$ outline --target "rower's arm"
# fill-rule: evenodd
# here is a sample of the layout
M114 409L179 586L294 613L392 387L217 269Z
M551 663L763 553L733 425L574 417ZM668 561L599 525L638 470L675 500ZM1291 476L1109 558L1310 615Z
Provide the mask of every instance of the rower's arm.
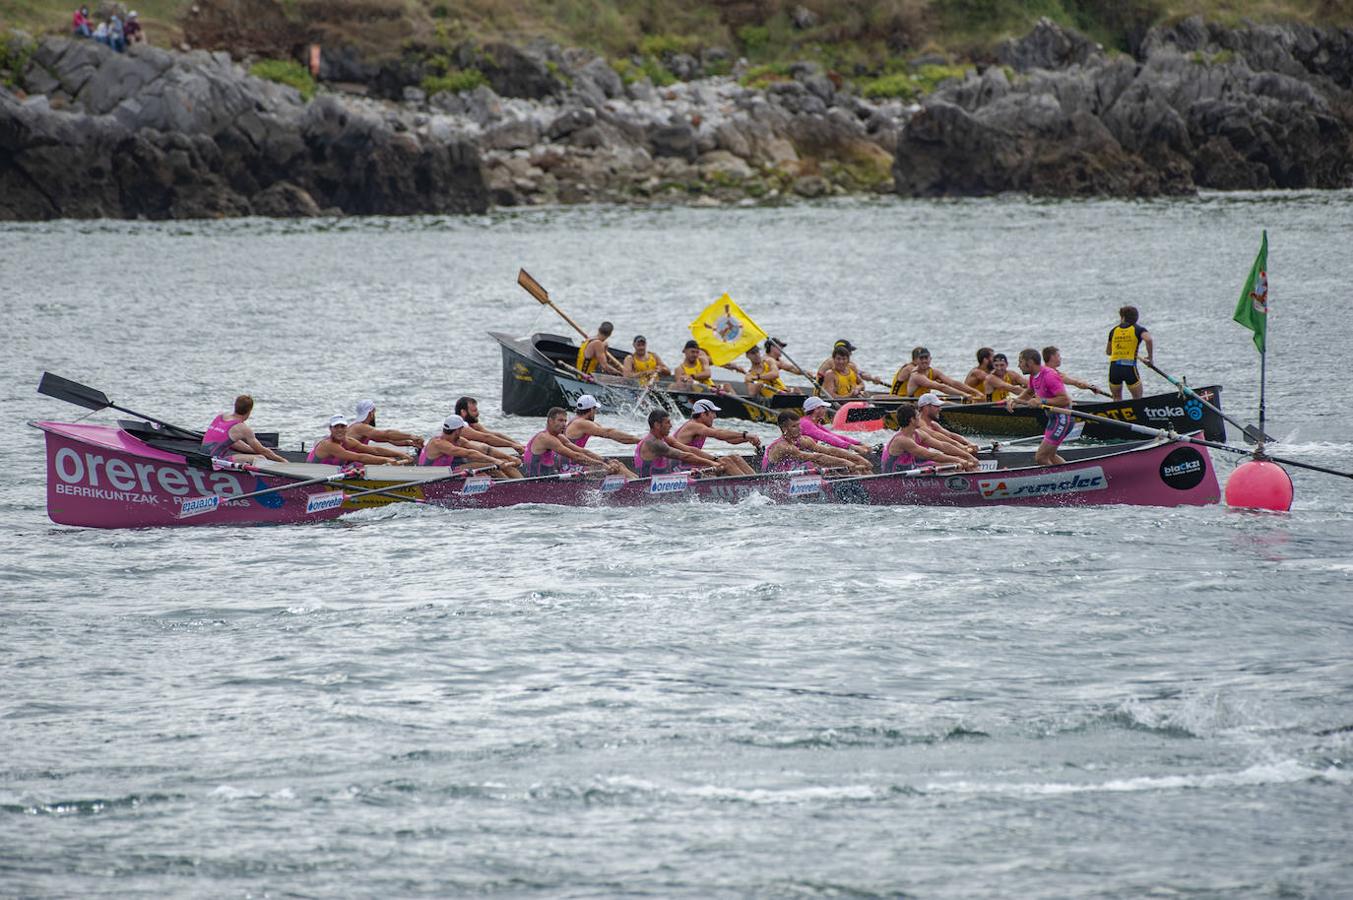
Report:
M663 443L670 448L675 451L674 456L684 462L713 462L717 461L714 457L690 445L670 437Z
M574 444L570 441L557 438L552 435L544 435L548 449L552 449L564 456L576 462L589 463L597 463L603 461L601 457Z
M1084 390L1093 390L1093 386L1087 382L1065 374L1061 374L1062 382Z
M364 445L352 438L348 438L348 445L355 444L363 447L363 451L355 451L382 458L382 462L389 459L408 460L408 455L395 450L370 444Z
M949 376L939 373L939 380L946 385L956 390L961 394L978 397L984 396L981 392Z
M288 460L276 452L263 446L258 440L250 428L246 424L247 438L244 442L251 452L260 455L272 461L279 462L287 462Z
M711 428L707 432L708 436L731 444L735 444L750 443L754 445L760 445L760 440L755 435L751 435L746 431L734 431L727 429Z
M663 377L672 377L672 371L661 359L656 353L650 355L656 360L656 372Z
M594 426L593 435L612 440L621 443L631 445L637 445L643 439L619 430L600 426Z
M1146 360L1149 364L1154 362L1153 339L1149 331L1143 331L1141 335L1142 342L1145 343L1147 351L1146 356Z
M371 440L401 446L415 446L421 448L423 444L423 438L407 433L392 429L372 429L366 436Z
M466 431L470 431L474 439L491 446L509 448L519 453L524 452L524 446L506 435L493 431L476 427L469 427Z
M377 465L388 464L390 458L363 452L357 452L349 449L345 446L340 445L331 439L326 439L331 448L325 453L316 452L316 457L335 458L343 461ZM403 457L406 461L408 457Z

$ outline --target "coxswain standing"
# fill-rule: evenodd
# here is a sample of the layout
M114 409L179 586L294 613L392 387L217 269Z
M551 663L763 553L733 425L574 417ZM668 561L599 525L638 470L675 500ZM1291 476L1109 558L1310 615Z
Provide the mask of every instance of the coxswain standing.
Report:
M565 432L568 422L568 412L562 408L554 407L548 411L545 429L532 436L525 444L523 471L529 477L548 476L581 469L587 466L601 466L610 474L622 474L632 478L633 474L621 464L580 447L566 437ZM571 460L577 466L569 466L563 459Z
M952 464L969 471L977 466L974 459L945 452L935 445L921 426L921 417L916 407L905 405L898 409L898 431L890 438L882 453L881 472L906 471L917 466L933 464Z
M518 468L513 464L491 455L465 441L468 423L462 416L453 413L444 421L441 433L427 441L419 456L419 465L436 466L453 466L463 462L471 467L488 466L497 468L507 478L522 478Z
M1148 365L1153 364L1153 340L1149 331L1138 323L1139 313L1135 306L1120 307L1120 323L1109 332L1106 348L1110 361L1108 379L1112 399L1121 400L1123 387L1125 383L1133 399L1142 397L1142 389L1137 367L1137 357L1139 346L1144 342L1146 346L1146 361Z
M646 337L638 334L633 340L633 352L622 361L622 373L625 377L637 379L646 386L650 385L660 377L670 377L672 372L655 353L648 353Z
M932 444L943 451L976 465L976 455L979 450L978 446L941 425L939 421L943 403L939 395L934 393L927 393L918 398L916 405L918 428L924 431Z
M261 444L246 421L251 415L254 404L251 395L238 395L235 400L232 413L218 414L209 425L202 438L202 449L213 457L233 460L244 463L253 463L259 457L276 462L287 462L286 458Z
M648 417L649 432L636 448L634 455L634 467L640 477L648 477L691 468L719 468L722 474L738 474L726 460L733 460L732 456L721 460L697 448L679 441L671 436L671 419L669 414L662 410L653 410Z
M607 343L613 331L614 325L608 321L603 321L598 328L597 334L587 339L579 349L576 362L576 368L585 374L591 374L600 371L618 375L623 374L622 369L613 362L608 351Z
M866 446L857 439L831 431L825 424L830 413L828 404L820 397L812 396L805 399L803 406L804 414L799 421L800 434L821 443L854 453L867 462L869 452Z
M403 454L396 453L392 456L368 451L383 448L369 448L348 435L349 419L340 414L331 417L329 421L329 435L317 442L307 455L307 462L338 466L353 462L369 465L408 465L414 462L412 458Z
M847 468L854 474L870 474L873 467L856 454L815 441L801 432L799 415L786 409L777 416L777 423L781 431L781 437L774 440L764 450L761 472L783 472L801 468L800 463L809 463L823 470L835 468Z
M1056 346L1048 346L1042 349L1043 364L1055 370L1064 383L1105 396L1110 395L1097 385L1070 376L1060 371L1061 362L1060 351Z
M376 403L370 399L359 401L356 405L356 415L348 428L348 436L367 447L368 451L380 455L391 454L395 457L407 455L382 448L369 446L373 440L397 446L413 447L421 451L424 441L421 437L393 429L379 429L375 427L376 419Z
M1029 384L1019 395L1006 399L1007 409L1013 410L1014 405L1038 406L1045 404L1053 407L1070 408L1071 400L1060 377L1054 368L1042 365L1042 358L1039 352L1031 347L1020 352L1019 365L1022 372L1029 377ZM1041 444L1035 454L1035 462L1040 465L1064 464L1065 460L1057 454L1057 449L1066 438L1071 428L1071 415L1049 410L1047 414L1047 423Z
M911 351L911 363L899 368L890 387L890 394L895 396L918 397L932 390L947 393L951 389L966 397L976 400L985 399L983 391L952 378L930 365L931 355L927 348L919 346Z
M762 449L760 439L744 430L740 431L716 428L713 424L718 414L718 407L711 400L701 399L693 404L691 417L675 430L672 437L675 441L702 452L706 441L711 438L733 444L750 444L759 456ZM724 474L741 475L753 475L756 471L739 456L730 455L719 458L719 464Z

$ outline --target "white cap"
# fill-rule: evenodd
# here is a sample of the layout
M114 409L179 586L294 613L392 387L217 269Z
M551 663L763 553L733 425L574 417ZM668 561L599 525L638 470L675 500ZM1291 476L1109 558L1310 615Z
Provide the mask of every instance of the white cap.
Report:
M457 414L453 414L444 419L443 428L446 431L452 431L466 427L467 423L464 418Z
M369 414L374 411L376 405L373 400L366 399L359 401L356 405L356 412L354 421L360 422L366 419Z
M718 407L715 403L708 399L698 399L692 407L692 416L708 413L713 413L718 414Z
M823 399L817 396L810 396L803 402L803 409L805 413L810 413L818 409L827 405Z
M928 392L920 397L917 402L918 409L929 406L941 407L943 404L939 395L932 392Z
M136 10L133 10L128 13L128 18L135 18L139 16Z
M589 394L583 394L577 400L575 404L575 409L580 412L599 408L599 403L593 395Z
M330 417L328 424L330 428L341 425L346 426L350 424L348 418L342 414L336 414Z

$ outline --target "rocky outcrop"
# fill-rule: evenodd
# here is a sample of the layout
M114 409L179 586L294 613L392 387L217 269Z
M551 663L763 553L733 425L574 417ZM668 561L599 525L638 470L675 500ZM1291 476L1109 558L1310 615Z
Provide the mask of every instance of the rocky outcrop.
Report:
M29 97L0 90L0 218L113 217L182 218L245 215L313 215L323 211L368 214L437 213L483 211L489 200L475 143L452 130L421 133L392 126L375 103L327 96L305 104L295 89L250 77L224 53L173 53L140 44L120 55L94 42L49 38L36 48L22 77Z
M1022 40L1004 45L999 55L1015 74L994 67L940 87L905 126L898 141L894 171L897 192L911 196L980 195L1012 190L1052 196L1102 195L1139 196L1186 193L1202 188L1341 188L1353 185L1353 33L1298 26L1262 26L1231 30L1192 19L1145 35L1141 59L1110 55L1083 37L1045 20Z

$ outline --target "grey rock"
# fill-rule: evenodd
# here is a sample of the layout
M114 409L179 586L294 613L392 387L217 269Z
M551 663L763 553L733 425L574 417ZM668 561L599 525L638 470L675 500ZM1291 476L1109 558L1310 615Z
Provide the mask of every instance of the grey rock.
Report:
M501 120L486 129L480 141L480 146L487 149L507 150L528 148L539 142L542 136L539 123L530 118L514 119Z
M697 155L697 147L694 129L687 122L655 127L648 136L654 157L672 157L694 162Z
M805 175L795 179L792 187L793 191L800 196L807 198L814 198L824 196L831 192L831 185L826 179L818 175Z
M998 48L997 57L1002 64L1009 65L1018 71L1025 72L1035 69L1064 69L1074 65L1085 65L1095 60L1104 60L1103 49L1083 35L1071 29L1065 29L1045 17L1039 20L1031 31L1022 38L1006 41Z
M403 89L402 98L406 103L421 104L427 101L427 97L426 92L420 88L412 86L407 86Z
M680 80L689 81L697 77L700 73L700 64L693 56L683 53L672 54L664 60L668 70Z
M545 137L551 140L558 140L571 134L580 129L585 128L595 123L597 119L596 113L589 109L573 108L575 109L567 109L554 119L545 130Z
M279 181L251 197L249 203L254 215L278 218L292 218L315 217L321 215L321 210L309 193L300 187L285 181Z
M607 98L617 98L623 96L625 87L621 78L604 59L595 58L578 69L577 76L586 79L598 87Z
M817 14L800 4L794 7L790 14L790 20L794 27L799 30L804 30L813 28L817 26L819 20Z

